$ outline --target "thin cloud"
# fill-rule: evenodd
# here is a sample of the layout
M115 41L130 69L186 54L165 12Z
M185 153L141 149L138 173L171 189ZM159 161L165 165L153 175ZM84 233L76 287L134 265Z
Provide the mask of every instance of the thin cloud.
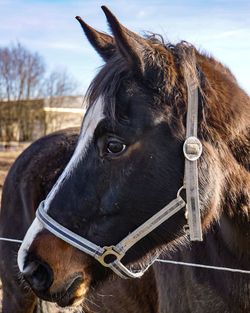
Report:
M143 29L162 34L174 43L180 40L186 40L210 52L231 68L242 85L250 92L249 68L250 42L250 2L246 0L233 1L229 0L218 0L204 1L192 0L188 1L182 0L171 1L159 0L140 0L136 1L128 0L107 0L106 4L119 18L123 24L134 31L142 33ZM100 7L104 2L96 0L79 0L69 1L63 0L59 1L53 0L29 0L25 1L11 0L0 0L0 18L1 22L0 35L0 46L19 40L32 50L37 50L45 57L48 64L53 65L67 65L70 71L87 85L87 81L94 75L94 69L101 65L102 61L95 53L88 42L78 24L74 19L75 15L80 15L91 25L99 30L108 31L106 20Z

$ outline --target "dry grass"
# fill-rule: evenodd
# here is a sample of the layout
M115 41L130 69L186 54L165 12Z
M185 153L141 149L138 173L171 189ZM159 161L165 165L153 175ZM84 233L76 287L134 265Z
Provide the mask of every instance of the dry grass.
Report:
M20 144L19 146L12 150L8 150L0 151L0 200L1 198L1 193L5 178L6 178L8 171L15 160L20 154L28 145L29 144Z

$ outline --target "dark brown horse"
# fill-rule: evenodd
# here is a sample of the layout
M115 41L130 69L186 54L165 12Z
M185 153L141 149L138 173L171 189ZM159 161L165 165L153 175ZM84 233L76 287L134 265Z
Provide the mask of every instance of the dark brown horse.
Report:
M91 84L88 95L89 106L73 156L53 187L54 182L72 154L74 144L68 147L70 153L60 154L63 159L59 172L45 171L53 175L45 178L46 190L43 195L38 187L38 175L28 170L26 178L22 173L25 162L37 159L35 151L40 154L48 152L47 160L55 163L57 147L43 151L41 143L35 144L37 150L24 153L12 170L4 191L2 219L5 215L3 235L15 236L19 230L12 234L5 222L13 219L13 210L18 208L20 200L31 208L28 212L33 214L38 202L46 197L44 204L47 214L63 227L101 247L116 244L172 200L183 183L184 173L184 156L182 150L186 132L186 119L188 102L187 77L192 77L199 89L199 106L198 135L203 147L203 153L198 162L200 208L202 221L203 241L191 243L184 229L186 222L185 210L181 210L133 246L122 259L123 264L131 267L143 264L157 251L182 261L246 269L250 268L250 257L248 249L250 240L249 219L249 154L250 150L249 135L250 99L240 88L229 70L212 58L198 52L194 47L183 42L176 45L164 44L154 36L143 38L133 33L120 24L108 9L103 7L114 37L99 33L82 21L81 25L93 46L106 62L103 68ZM109 269L105 268L94 259L55 236L45 228L40 219L35 219L26 236L18 254L19 269L36 295L46 300L54 301L63 306L86 301L94 291L97 299L101 289L108 285L110 295L114 296L114 300L108 302L108 309L92 308L93 312L137 312L250 312L250 276L246 274L219 272L203 269L182 268L177 266L155 263L141 280L123 281L114 277ZM136 306L133 311L122 301L115 305L120 294L128 295L129 303ZM35 191L18 193L33 178ZM23 185L15 185L15 172L24 177ZM19 231L22 237L33 216L27 216L27 224ZM2 269L6 269L8 255L4 251ZM6 286L6 293L11 292L11 286ZM10 197L16 200L10 205ZM8 276L3 281L8 285ZM18 164L22 164L18 172Z
M47 136L35 142L21 154L14 164L9 172L4 185L1 209L0 222L0 235L9 238L23 238L35 215L35 211L40 201L46 196L58 177L62 172L73 153L78 137L79 129L75 128L57 132ZM129 281L121 279L116 279L114 285L114 279L107 281L96 290L90 290L86 304L84 307L84 312L109 312L112 306L113 312L128 313L140 312L142 306L145 313L150 312L157 307L157 299L156 294L151 290L156 290L153 272L149 270L141 280ZM3 313L22 313L39 312L38 307L42 306L43 312L54 312L54 308L44 304L38 303L37 298L22 282L18 273L16 261L16 255L20 244L5 242L0 242L0 251L1 259L0 263L1 277L3 285ZM10 226L15 224L15 228Z

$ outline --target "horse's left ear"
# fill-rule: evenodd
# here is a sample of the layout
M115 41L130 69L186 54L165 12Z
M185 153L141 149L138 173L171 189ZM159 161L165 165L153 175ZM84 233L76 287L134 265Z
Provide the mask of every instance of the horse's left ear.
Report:
M104 61L108 61L113 55L116 49L113 37L107 34L98 31L93 28L84 21L78 16L76 16L76 18L79 22L81 25L83 30L89 41L98 53L104 60Z
M143 38L124 27L111 12L106 6L102 6L102 10L103 10L105 14L115 39L116 44L120 52L127 60L132 67L137 71L143 74L145 65L144 62L144 57L145 51L151 49L151 48L147 41Z

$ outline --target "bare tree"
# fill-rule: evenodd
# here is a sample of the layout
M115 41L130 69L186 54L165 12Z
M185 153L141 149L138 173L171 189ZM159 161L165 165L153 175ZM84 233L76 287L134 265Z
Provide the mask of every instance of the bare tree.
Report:
M76 89L77 84L74 79L70 76L67 70L53 70L55 71L51 72L45 80L45 87L44 94L48 97L59 97L69 95L74 93Z
M44 59L36 52L31 52L18 42L17 44L9 47L0 47L0 101L17 101L34 99L44 97L48 98L65 96L66 95L73 94L76 89L77 84L73 78L69 74L66 69L62 70L55 70L46 75Z
M62 70L55 70L50 73L45 79L44 81L43 92L44 97L48 98L49 105L52 105L54 102L58 103L59 99L58 98L74 94L76 90L78 85L77 83L71 76L67 71L66 69Z
M0 122L1 126L0 137L2 132L7 134L5 128L10 127L13 131L14 125L20 135L20 140L27 140L30 136L34 122L34 118L29 118L32 110L32 104L29 100L45 98L50 106L56 102L59 107L62 96L71 95L75 92L77 84L71 77L66 70L56 70L50 73L47 73L45 64L43 59L38 53L30 51L21 44L17 43L8 47L0 47L0 102L3 102L1 107ZM37 100L41 104L44 100ZM37 110L32 111L37 112Z
M36 53L31 52L19 43L16 44L9 47L0 47L0 99L2 100L13 101L28 100L32 98L38 98L41 94L41 83L44 77L45 69L44 61L40 55Z

